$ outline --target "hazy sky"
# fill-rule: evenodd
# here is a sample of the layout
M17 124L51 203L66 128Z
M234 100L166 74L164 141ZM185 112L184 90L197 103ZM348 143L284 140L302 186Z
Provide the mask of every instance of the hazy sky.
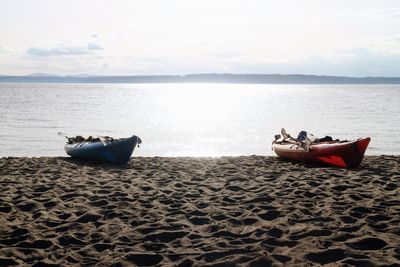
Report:
M289 73L358 76L400 76L400 1L396 0L283 0L277 1L263 0L203 0L199 1L183 0L112 1L70 0L0 0L0 75L23 75L32 73L133 75L138 74L234 73Z

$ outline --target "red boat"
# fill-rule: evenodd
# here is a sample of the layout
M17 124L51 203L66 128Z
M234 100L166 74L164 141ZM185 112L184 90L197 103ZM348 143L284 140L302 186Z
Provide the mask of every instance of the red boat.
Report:
M284 140L280 142L273 142L272 148L279 157L285 158L297 161L314 163L326 165L331 165L344 168L355 168L359 166L363 158L365 152L370 141L369 137L362 138L352 141L335 141L311 143L309 147L308 151L303 147L301 143L289 140Z

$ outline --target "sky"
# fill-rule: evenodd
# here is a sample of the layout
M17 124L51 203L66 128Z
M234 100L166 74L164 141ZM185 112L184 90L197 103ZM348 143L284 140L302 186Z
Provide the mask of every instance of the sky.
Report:
M368 76L378 76L387 77L400 76L400 1L396 0L206 0L157 0L138 1L134 0L116 0L112 1L98 0L0 0L0 75L27 75L33 73L47 73L63 75L91 74L100 75L144 75L210 73L308 74L363 77Z

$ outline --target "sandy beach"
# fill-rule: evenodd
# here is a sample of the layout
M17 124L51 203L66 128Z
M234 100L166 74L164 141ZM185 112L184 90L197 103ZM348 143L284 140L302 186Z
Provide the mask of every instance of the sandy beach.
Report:
M250 157L185 158L135 157L125 166L113 166L79 162L68 158L0 158L0 266L24 265L29 266L153 266L274 266L278 265L297 266L321 264L367 266L400 266L400 156L366 156L360 168L352 170L313 166L281 161L275 157L249 156Z

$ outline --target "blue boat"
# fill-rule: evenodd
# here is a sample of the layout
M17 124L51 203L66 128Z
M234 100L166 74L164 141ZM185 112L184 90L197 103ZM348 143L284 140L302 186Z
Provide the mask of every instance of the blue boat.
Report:
M109 137L105 137L91 138L85 139L79 136L74 138L68 138L68 142L65 146L66 153L72 157L90 161L94 161L105 162L115 164L124 164L128 162L136 146L141 143L141 139L134 135L128 138L114 139Z

